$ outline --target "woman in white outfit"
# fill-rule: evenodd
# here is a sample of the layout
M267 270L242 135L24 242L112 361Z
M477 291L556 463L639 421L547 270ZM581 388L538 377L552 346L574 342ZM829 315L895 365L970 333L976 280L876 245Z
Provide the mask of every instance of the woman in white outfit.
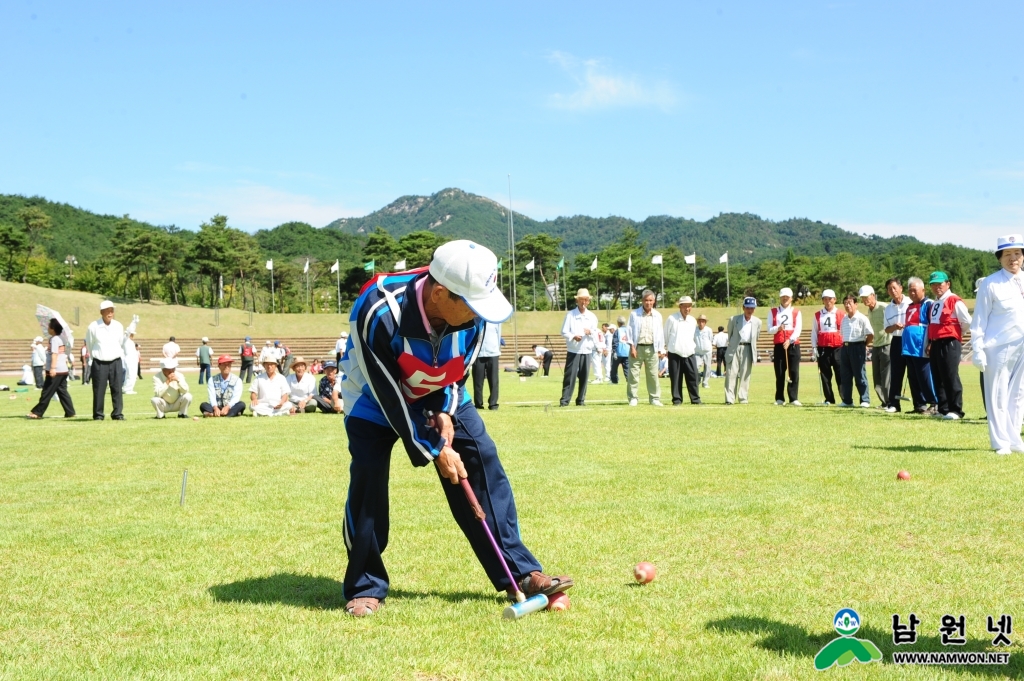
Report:
M125 368L124 394L136 394L134 388L138 378L138 371L140 356L134 340L134 332L128 332L124 340L123 345Z
M996 254L1003 268L984 279L978 291L971 331L974 364L984 372L985 392L991 446L999 454L1024 451L1024 442L1021 437L1021 428L1024 421L1024 275L1021 270L1024 259L1024 240L1019 233L998 238Z
M590 364L591 374L593 377L590 383L595 384L600 384L603 380L603 356L606 346L605 347L604 335L602 331L598 330L592 334L594 342L594 347L590 356Z

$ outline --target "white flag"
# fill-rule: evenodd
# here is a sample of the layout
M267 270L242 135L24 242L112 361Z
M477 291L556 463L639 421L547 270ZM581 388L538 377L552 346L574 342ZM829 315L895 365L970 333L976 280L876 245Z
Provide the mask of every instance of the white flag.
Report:
M590 270L593 271L597 269L598 265L598 259L599 258L595 257L590 267Z
M627 269L628 272L631 272L632 265L631 260L631 255L630 255L628 260Z
M339 268L339 261L336 260L336 261L332 266L330 270L331 273L335 273L338 272Z
M309 260L307 257L303 272L306 273L308 273L309 265Z
M686 264L695 264L696 259L696 255L695 253L691 255L689 255L684 257L684 260Z
M726 252L720 257L719 262L722 263L728 263L728 253Z
M660 254L652 257L652 264L663 264L663 256L664 255Z
M535 259L531 259L531 261L525 266L525 270L527 271L531 271L534 269L535 265Z
M273 269L273 260L270 260L266 261L266 269L272 271Z
M401 260L395 263L395 271L402 271L406 269L407 263L406 259Z

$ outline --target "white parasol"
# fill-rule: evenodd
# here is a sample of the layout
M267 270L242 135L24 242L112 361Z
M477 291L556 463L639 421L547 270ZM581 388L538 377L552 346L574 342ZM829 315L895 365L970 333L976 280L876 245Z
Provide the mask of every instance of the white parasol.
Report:
M36 317L40 324L44 338L49 338L49 324L52 319L56 319L64 329L60 335L64 342L66 350L69 354L73 348L74 342L73 332L68 324L57 311L37 303L36 313Z

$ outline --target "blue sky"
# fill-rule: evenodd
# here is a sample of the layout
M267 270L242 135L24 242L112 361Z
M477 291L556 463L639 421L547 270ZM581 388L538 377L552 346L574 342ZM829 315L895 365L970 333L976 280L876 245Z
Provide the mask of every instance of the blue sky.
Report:
M11 0L0 6L1 129L0 192L43 196L98 211L191 228L218 212L243 229L269 227L294 218L320 226L338 217L363 215L405 194L428 194L452 185L506 202L509 173L516 209L539 219L568 214L621 215L638 219L657 213L705 219L721 212L748 211L773 219L808 216L859 232L899 234L989 248L1000 233L1024 231L1024 2L971 2L394 3L82 3Z

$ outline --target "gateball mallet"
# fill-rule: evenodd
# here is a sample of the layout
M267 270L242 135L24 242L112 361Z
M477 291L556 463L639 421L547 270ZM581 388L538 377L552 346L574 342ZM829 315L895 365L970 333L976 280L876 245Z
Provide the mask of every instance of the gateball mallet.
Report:
M473 491L467 479L461 478L460 484L474 515L480 522L508 579L516 590L516 603L505 608L503 615L504 619L518 619L524 616L544 609L548 604L548 597L543 594L537 594L527 599L515 580L499 547L486 521L486 516Z

